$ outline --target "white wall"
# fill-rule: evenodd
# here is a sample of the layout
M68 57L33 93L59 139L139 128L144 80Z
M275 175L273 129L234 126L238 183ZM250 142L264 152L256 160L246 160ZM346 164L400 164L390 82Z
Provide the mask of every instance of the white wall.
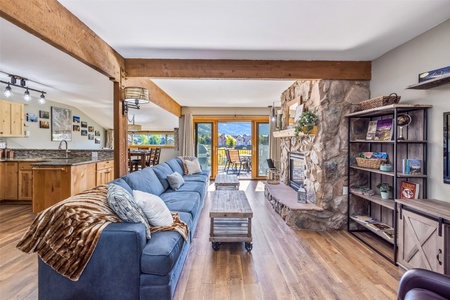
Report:
M418 73L444 67L450 65L450 19L443 23L376 59L372 64L371 97L386 95L395 92L402 97L400 103L411 104L429 104L434 106L429 110L428 133L428 198L433 198L450 202L450 184L443 184L443 112L450 112L450 84L427 90L407 90L406 87L418 82Z
M72 141L68 141L70 149L100 149L104 148L106 136L105 129L93 120L76 108L74 107L50 101L47 100L45 104L39 104L36 98L34 98L27 104L21 97L22 93L16 93L13 98L4 100L25 103L24 112L24 117L25 131L29 131L29 136L24 138L3 138L7 143L8 148L44 149L57 149L59 144L57 141L51 141L51 106L70 109L72 112L72 116L79 116L82 121L86 121L88 126L94 126L94 130L100 131L100 136L96 136L100 139L100 144L95 144L94 140L88 140L88 136L81 136L81 131L72 131ZM38 117L38 122L26 122L26 113L36 114ZM39 120L47 120L50 124L50 129L44 129L39 127ZM39 112L40 110L49 112L50 118L46 119L39 118ZM81 128L86 130L89 128ZM90 133L94 134L94 132L87 132Z

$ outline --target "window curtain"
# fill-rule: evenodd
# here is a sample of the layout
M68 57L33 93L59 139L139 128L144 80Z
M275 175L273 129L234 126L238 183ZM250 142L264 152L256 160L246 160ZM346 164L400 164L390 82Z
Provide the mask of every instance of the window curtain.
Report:
M180 121L179 133L180 151L180 155L185 156L193 156L194 154L194 149L193 126L193 118L191 114L186 114L181 116Z

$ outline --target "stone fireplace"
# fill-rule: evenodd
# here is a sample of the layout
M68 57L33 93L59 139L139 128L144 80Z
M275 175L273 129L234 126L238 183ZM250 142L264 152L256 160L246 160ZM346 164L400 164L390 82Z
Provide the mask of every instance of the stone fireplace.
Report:
M304 155L303 155L299 153L289 153L289 186L295 190L296 191L298 191L300 187L303 187L304 185L306 169L305 160Z
M307 201L321 209L313 210L296 209L284 214L287 223L299 229L319 230L338 229L344 229L347 221L347 195L342 193L347 184L347 122L345 115L353 111L356 103L369 98L369 81L302 80L296 82L281 95L281 109L285 112L287 103L298 98L304 106L304 110L315 110L318 117L318 134L300 137L290 136L279 137L281 152L280 162L281 182L289 186L293 175L296 183L298 178L290 173L290 167L292 154L300 154L304 160L304 176L303 185L307 192ZM282 124L289 124L288 120L284 119ZM284 114L283 118L288 118Z

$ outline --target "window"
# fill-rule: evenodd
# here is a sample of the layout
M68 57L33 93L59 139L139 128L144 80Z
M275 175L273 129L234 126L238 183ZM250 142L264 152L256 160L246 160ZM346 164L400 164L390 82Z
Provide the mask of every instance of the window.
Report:
M140 132L128 132L128 144L131 145L154 146L159 146L174 147L174 132Z

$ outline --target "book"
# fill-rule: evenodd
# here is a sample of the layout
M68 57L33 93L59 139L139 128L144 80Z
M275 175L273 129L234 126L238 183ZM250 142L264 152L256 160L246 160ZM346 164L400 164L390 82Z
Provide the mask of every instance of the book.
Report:
M367 226L376 230L393 230L393 228L388 225L387 225L383 223L368 223L368 225Z
M384 231L383 232L383 233L387 238L392 239L394 238L394 230L386 230Z
M368 128L366 136L366 140L373 140L375 136L376 132L377 125L377 121L376 120L374 121L370 121L368 125Z
M422 174L422 161L418 159L403 159L402 162L402 172L405 174L413 174L418 175Z
M419 184L411 182L406 181L402 181L400 185L400 199L418 199L419 193Z
M377 121L377 126L375 135L374 140L381 140L385 141L393 139L392 138L392 127L393 119L381 119Z

